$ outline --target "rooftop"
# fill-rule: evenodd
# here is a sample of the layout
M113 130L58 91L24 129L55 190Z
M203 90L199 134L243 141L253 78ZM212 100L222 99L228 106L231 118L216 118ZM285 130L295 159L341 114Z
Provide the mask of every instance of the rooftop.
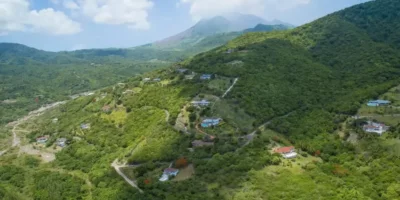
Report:
M285 153L290 153L294 150L294 146L289 146L287 147L282 147L275 150L276 153L287 154Z

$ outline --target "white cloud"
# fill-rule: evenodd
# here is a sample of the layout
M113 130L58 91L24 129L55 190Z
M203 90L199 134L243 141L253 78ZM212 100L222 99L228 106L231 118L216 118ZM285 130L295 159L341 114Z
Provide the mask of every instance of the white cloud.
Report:
M80 32L81 30L80 24L72 20L62 12L53 10L54 9L50 8L39 10L30 10L29 7L30 6L28 0L0 0L0 32L4 33L16 31L25 31L42 32L54 35L63 35L74 34Z
M72 10L76 10L80 8L74 1L70 0L65 0L67 1L63 1L63 6L68 9Z
M100 24L121 25L125 25L130 28L135 29L141 29L145 30L150 28L150 24L148 20L148 11L153 7L154 3L150 0L74 0L76 1L69 0L70 6L77 10L82 14L90 18L94 22Z
M234 13L251 14L260 16L264 16L267 9L272 9L284 11L295 7L302 4L308 4L312 0L217 0L180 0L180 4L190 4L190 13L193 19L198 20L202 18L205 18L228 13Z

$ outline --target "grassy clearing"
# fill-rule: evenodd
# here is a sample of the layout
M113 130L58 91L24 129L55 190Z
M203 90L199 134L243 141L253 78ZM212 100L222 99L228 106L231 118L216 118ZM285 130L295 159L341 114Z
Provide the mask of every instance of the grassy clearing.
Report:
M183 181L188 179L192 177L195 172L195 170L193 164L188 165L186 168L180 170L179 174L172 180L174 181Z
M250 130L254 129L253 124L255 121L255 119L246 114L244 110L234 106L230 104L225 100L221 100L217 102L216 102L214 107L213 108L212 112L224 119L228 123L236 125L236 126L246 130Z
M223 92L229 88L231 84L231 80L234 80L229 78L223 77L218 77L218 78L211 80L208 84L208 88L211 89Z

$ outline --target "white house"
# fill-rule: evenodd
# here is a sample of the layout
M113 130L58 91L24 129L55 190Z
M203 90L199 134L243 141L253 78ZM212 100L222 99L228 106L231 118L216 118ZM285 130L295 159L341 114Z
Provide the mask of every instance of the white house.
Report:
M190 103L194 106L209 106L210 104L210 102L206 100L203 100L199 101L193 101Z
M390 127L385 125L386 124L371 122L373 121L368 121L368 124L364 125L363 128L364 131L370 133L378 133L376 134L381 135L387 131Z
M179 170L178 169L170 168L166 168L163 173L160 179L159 180L159 181L164 182L169 180L169 177L174 176L176 176L179 172Z

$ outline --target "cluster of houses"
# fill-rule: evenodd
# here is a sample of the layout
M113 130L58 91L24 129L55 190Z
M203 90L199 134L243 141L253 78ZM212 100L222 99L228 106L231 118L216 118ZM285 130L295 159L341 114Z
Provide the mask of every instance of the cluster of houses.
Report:
M292 159L297 157L297 152L296 154L295 147L293 146L289 146L287 147L281 147L274 150L275 153L278 153L282 155L282 157L286 158L287 159Z
M385 125L386 124L373 122L372 121L368 121L367 124L363 125L363 130L368 133L375 133L381 136L384 133L388 131L390 127Z
M206 118L208 119L204 119L201 124L201 127L206 128L215 127L213 126L218 126L222 121L222 119L220 118Z
M46 136L41 136L37 138L36 137L36 142L39 144L46 144L50 137L49 135L44 135ZM65 138L60 138L56 140L56 145L60 147L65 147L67 143L67 139Z
M372 107L386 106L391 104L391 102L386 100L372 100L368 102L367 105L367 106Z
M160 179L159 180L159 181L164 182L169 180L171 178L169 177L174 177L178 175L179 171L179 169L171 168L167 168L165 169L164 169L163 173Z

